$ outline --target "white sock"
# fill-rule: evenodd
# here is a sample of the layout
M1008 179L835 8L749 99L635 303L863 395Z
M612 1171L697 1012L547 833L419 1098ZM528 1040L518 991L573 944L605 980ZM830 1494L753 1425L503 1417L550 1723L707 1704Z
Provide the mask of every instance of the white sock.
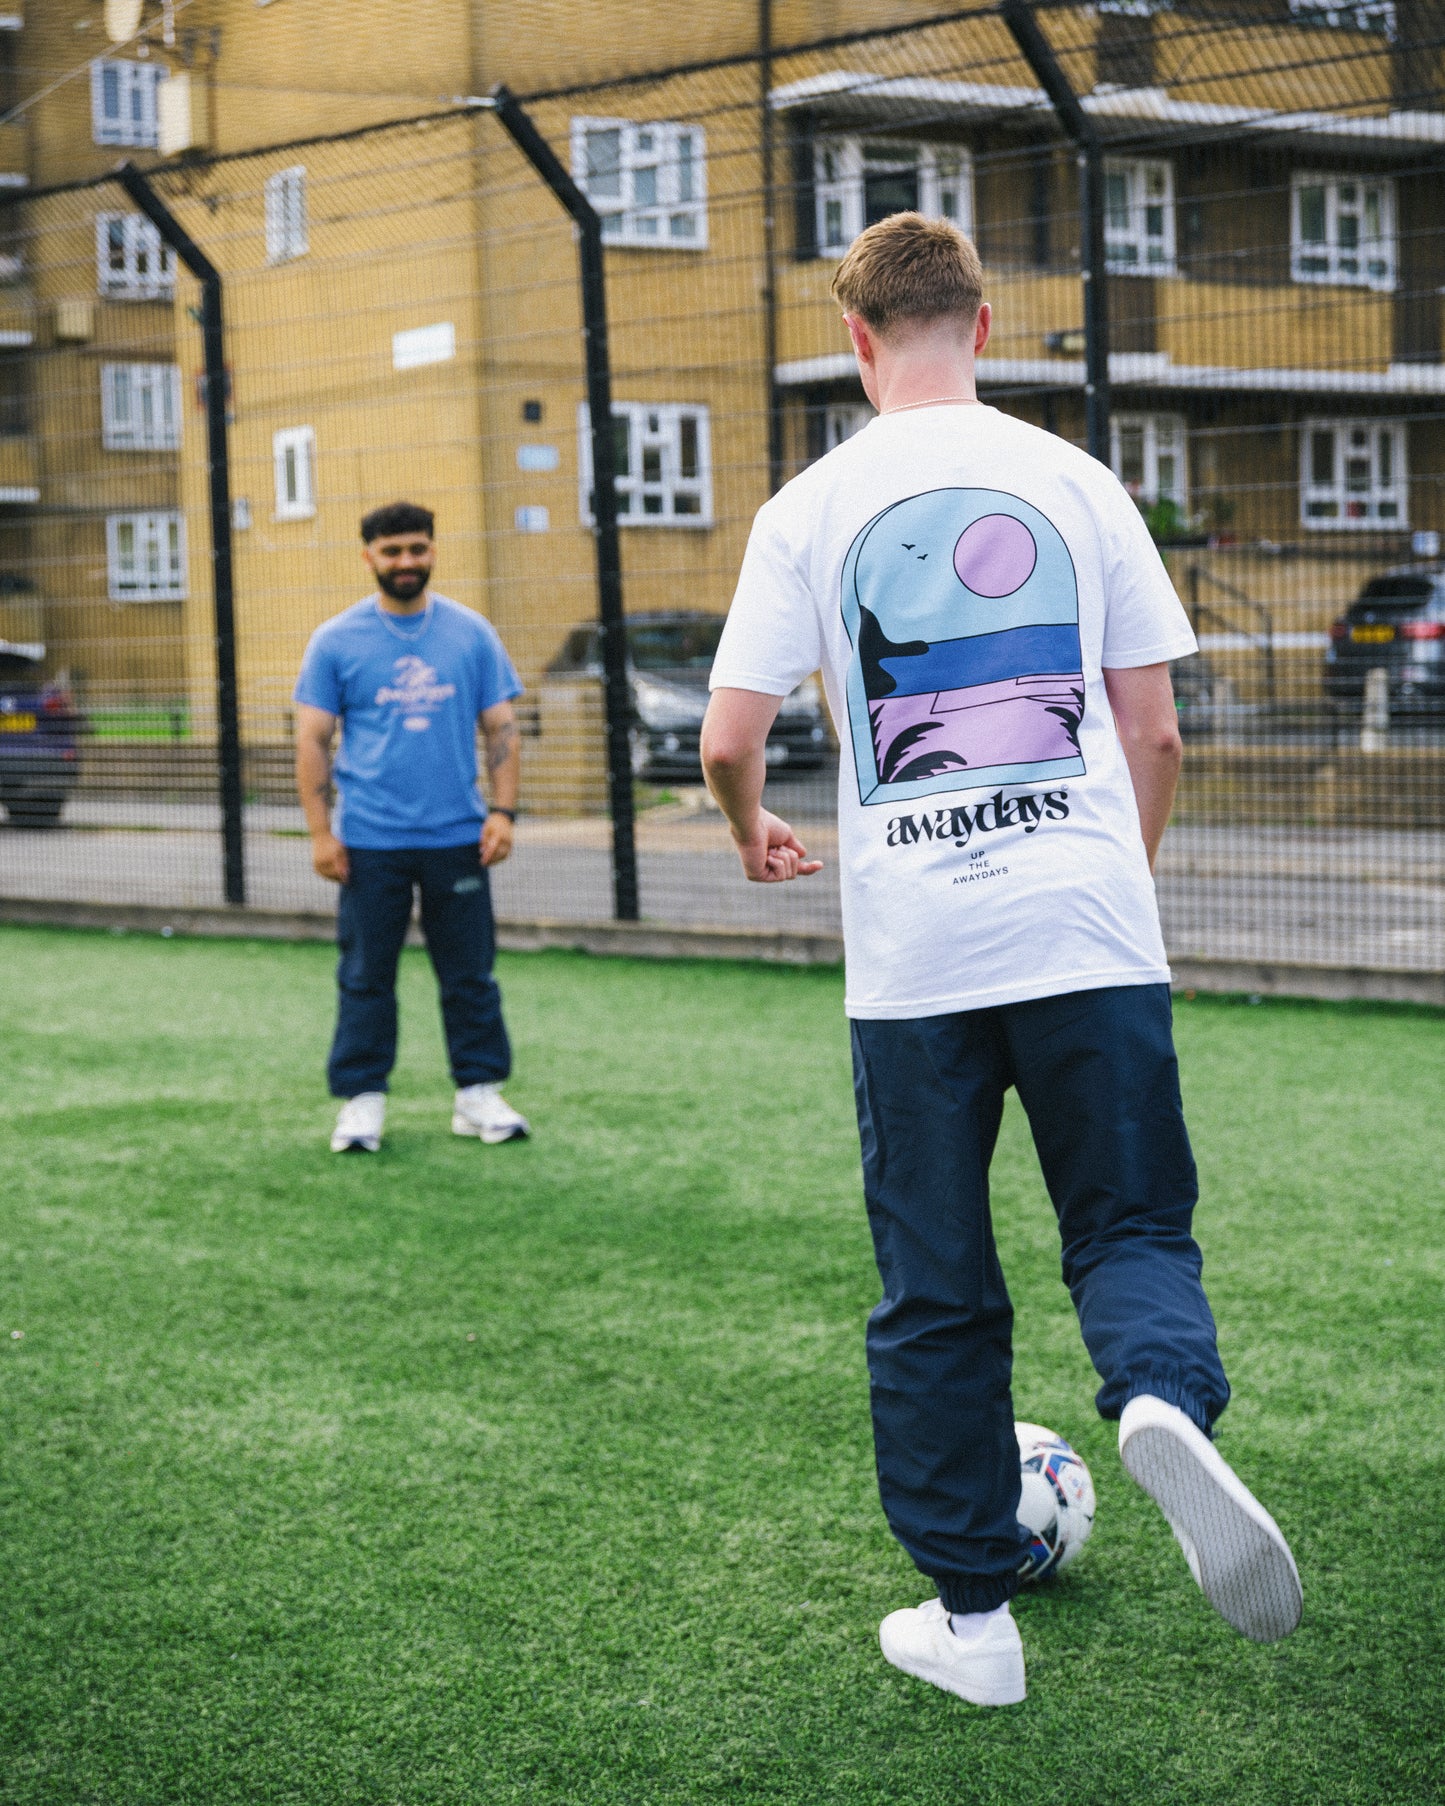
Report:
M953 1634L963 1640L975 1640L982 1634L991 1621L1002 1615L1009 1616L1009 1605L1006 1600L1000 1606L989 1611L967 1613L951 1612L949 1622Z

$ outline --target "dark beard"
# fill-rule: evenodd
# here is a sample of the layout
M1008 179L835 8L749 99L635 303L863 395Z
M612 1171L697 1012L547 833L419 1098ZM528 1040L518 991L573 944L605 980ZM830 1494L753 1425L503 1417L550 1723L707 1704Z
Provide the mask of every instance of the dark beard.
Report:
M404 571L388 574L376 573L377 583L384 593L394 600L408 602L415 600L429 581L430 572Z

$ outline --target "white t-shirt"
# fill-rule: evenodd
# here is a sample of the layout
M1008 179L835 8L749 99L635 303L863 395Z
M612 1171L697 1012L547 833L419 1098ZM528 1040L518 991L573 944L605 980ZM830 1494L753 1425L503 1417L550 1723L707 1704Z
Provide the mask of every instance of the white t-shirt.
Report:
M710 684L782 696L820 667L840 736L839 843L849 1016L918 1018L1104 986L1167 981L1169 975L1132 785L1102 681L1102 669L1162 663L1197 650L1188 621L1135 505L1108 469L1065 441L986 406L959 404L886 414L802 473L758 511Z

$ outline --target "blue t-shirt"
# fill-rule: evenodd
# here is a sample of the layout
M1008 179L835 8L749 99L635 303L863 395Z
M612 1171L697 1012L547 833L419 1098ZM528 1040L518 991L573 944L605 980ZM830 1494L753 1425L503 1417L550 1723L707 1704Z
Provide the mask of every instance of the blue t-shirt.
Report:
M423 616L408 619L386 613L372 596L323 624L310 638L294 693L295 702L320 708L342 718L341 746L333 769L339 798L332 829L343 844L367 850L458 846L476 837L487 812L478 785L477 718L485 709L521 694L522 685L494 627L474 611L433 593Z

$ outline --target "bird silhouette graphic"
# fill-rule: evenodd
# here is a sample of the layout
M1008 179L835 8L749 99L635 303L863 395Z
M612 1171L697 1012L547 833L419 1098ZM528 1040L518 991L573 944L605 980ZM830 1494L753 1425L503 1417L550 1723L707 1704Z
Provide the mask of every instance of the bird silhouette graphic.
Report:
M1017 496L985 489L955 488L930 491L894 504L867 523L850 548L843 569L842 610L854 651L847 684L851 736L863 802L884 803L936 792L1051 780L1084 773L1079 737L1085 706L1075 570L1061 534L1041 512Z

